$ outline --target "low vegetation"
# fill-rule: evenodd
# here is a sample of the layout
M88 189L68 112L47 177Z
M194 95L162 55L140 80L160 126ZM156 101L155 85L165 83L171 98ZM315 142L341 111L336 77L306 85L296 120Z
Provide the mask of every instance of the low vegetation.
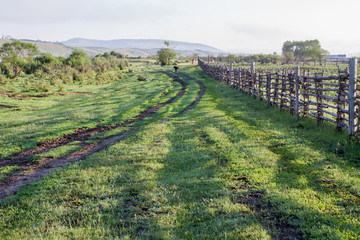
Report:
M333 126L326 124L316 127L314 120L306 118L297 121L288 113L269 108L266 104L208 77L196 66L180 65L179 77L186 85L185 93L139 122L126 127L138 130L125 139L79 162L55 171L44 179L24 188L16 194L0 201L0 239L9 239L225 239L360 239L360 162L360 143L349 141L346 134L333 131ZM17 106L18 112L10 108L1 108L0 150L3 157L18 153L27 148L36 148L37 142L62 136L79 128L118 123L137 115L146 108L168 100L181 90L182 86L163 73L173 71L171 67L145 65L139 61L123 79L100 86L92 85L77 86L73 91L83 90L92 93L87 95L54 95L44 98L25 98L21 101L7 96L0 96L7 105ZM44 157L57 157L79 148L76 142L71 145L37 156L32 160L39 161ZM205 94L193 109L185 113L180 113L199 96L200 87L193 79L202 81L206 88ZM0 181L19 169L13 168L1 168ZM94 136L91 141L120 133L121 129L115 129L111 132ZM138 81L138 77L145 74L149 81ZM158 122L174 115L170 121Z
M102 54L92 58L88 57L83 51L75 50L66 58L62 57L55 57L49 53L39 53L35 44L20 42L22 41L12 41L14 42L5 43L0 50L0 55L2 59L0 66L0 92L9 92L13 93L26 92L63 92L66 85L76 84L81 86L86 85L100 85L123 79L123 73L127 71L128 65L121 54L114 52Z

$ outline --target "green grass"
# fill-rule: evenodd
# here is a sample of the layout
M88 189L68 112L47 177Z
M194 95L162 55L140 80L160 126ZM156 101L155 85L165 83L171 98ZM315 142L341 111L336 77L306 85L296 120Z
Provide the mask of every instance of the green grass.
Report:
M125 120L135 116L148 107L170 98L172 94L181 88L179 84L175 84L165 75L161 73L152 72L152 80L147 82L141 82L137 81L137 74L131 74L124 80L104 86L85 86L81 88L74 85L71 91L91 92L93 94L85 95L77 95L51 96L43 98L31 98L23 100L16 98L9 98L0 94L0 100L3 105L17 106L18 111L6 108L0 109L0 156L7 157L14 154L36 146L38 142L63 136L65 134L73 133L77 128L84 127L90 128L99 125L111 125ZM163 98L159 96L164 92L170 93Z
M7 166L5 167L0 167L0 182L6 179L9 175L18 170L20 170L20 167L16 166Z
M0 201L0 239L282 239L287 237L309 239L360 239L360 233L360 148L359 143L348 140L346 133L335 132L333 125L327 124L317 127L314 120L305 118L298 121L286 111L282 112L235 90L206 76L196 66L181 66L180 73L201 80L206 86L206 94L195 108L164 123L147 125L125 139L82 161L54 172L43 180L26 187L15 195ZM143 122L150 123L180 111L193 102L199 91L199 86L194 81L185 81L189 84L186 94L172 104L160 109L158 113Z
M31 157L31 161L38 161L42 159L48 158L53 159L58 158L62 156L65 156L73 152L82 150L84 148L80 145L77 145L81 142L77 141L75 141L66 145L55 148L52 149L46 152L38 154L36 154Z

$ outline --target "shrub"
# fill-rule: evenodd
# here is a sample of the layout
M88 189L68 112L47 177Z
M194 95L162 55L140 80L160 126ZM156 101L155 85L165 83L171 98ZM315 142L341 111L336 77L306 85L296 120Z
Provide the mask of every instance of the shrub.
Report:
M150 80L146 77L144 76L146 75L139 75L138 77L138 81L147 81Z
M0 74L0 85L6 86L8 84L9 80L7 77L2 74Z
M49 92L51 89L50 84L44 81L45 80L41 80L39 81L35 81L34 84L34 90L37 92Z

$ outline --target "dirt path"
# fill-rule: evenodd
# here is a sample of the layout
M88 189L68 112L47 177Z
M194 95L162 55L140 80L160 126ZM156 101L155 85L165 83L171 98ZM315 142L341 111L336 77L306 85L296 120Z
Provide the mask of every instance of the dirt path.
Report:
M0 95L4 95L11 98L17 98L21 99L28 98L42 98L47 97L53 95L63 96L66 95L87 95L92 93L90 92L76 92L52 93L46 93L34 95L24 94L18 94L6 93L0 92Z
M86 144L84 143L87 139L95 134L105 132L117 128L124 127L132 123L139 122L155 113L159 109L173 102L179 97L183 96L187 88L187 84L176 76L169 73L165 73L169 76L182 85L182 89L172 98L165 102L149 108L145 110L135 117L113 126L101 126L90 129L79 129L73 134L69 134L57 139L43 142L38 144L40 146L35 149L30 149L7 159L0 159L0 166L12 166L16 165L22 167L22 169L16 172L5 180L0 186L0 199L6 198L9 195L14 194L23 187L31 183L41 179L52 171L75 162L82 160L88 156L100 151L112 144L124 139L128 135L140 129L140 127L129 131L125 131L115 136L109 137L92 144ZM74 152L67 156L54 159L42 163L27 161L27 159L35 154L46 152L53 148L65 145L74 141L82 141L85 146L83 150ZM205 93L205 86L198 80L194 80L199 85L200 87L200 91L195 101L193 102L182 111L156 123L157 124L168 121L172 118L186 112L195 107ZM185 76L181 76L187 80L193 80L187 77Z

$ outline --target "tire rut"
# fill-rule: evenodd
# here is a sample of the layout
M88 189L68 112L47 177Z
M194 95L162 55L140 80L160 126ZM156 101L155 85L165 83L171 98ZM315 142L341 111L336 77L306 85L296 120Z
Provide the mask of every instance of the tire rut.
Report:
M135 132L143 127L151 125L150 123L132 130L119 133L118 135L102 139L96 143L91 144L87 144L83 150L74 152L64 157L57 158L47 162L40 164L36 162L30 162L26 160L35 154L46 152L54 148L62 146L75 141L85 141L94 134L106 132L113 129L123 127L132 123L139 122L156 113L157 110L173 102L178 98L184 95L188 84L175 75L170 73L164 72L176 82L180 83L182 86L181 90L172 98L165 102L149 108L145 110L135 117L113 126L102 126L90 129L77 129L75 133L66 135L63 137L53 140L49 140L38 144L39 148L25 151L8 159L0 159L0 166L12 166L16 165L21 166L23 170L17 171L0 184L0 199L3 199L12 194L14 194L23 187L29 184L40 180L52 171L84 159L89 156L104 149L112 144L122 140L130 134ZM182 111L155 123L156 124L162 123L170 120L170 119L188 111L194 108L201 99L205 92L205 88L201 81L197 80L194 80L200 87L200 91L195 101L193 102ZM185 76L181 76L187 80L193 80Z

